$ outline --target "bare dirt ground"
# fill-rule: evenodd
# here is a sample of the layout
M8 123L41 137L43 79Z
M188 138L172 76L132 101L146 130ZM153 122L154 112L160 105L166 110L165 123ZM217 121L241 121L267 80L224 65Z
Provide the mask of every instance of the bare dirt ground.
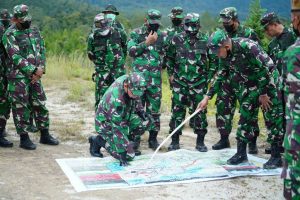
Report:
M55 147L44 145L38 143L39 138L38 134L31 134L31 137L38 146L35 151L27 151L19 148L19 137L15 134L15 130L11 118L8 127L8 139L14 142L14 148L0 148L0 199L23 199L52 199L56 200L65 199L85 199L89 200L98 199L111 199L116 200L123 199L140 200L165 199L172 200L179 199L186 200L193 199L197 200L204 199L268 199L272 200L283 199L282 194L282 180L278 177L252 177L238 178L226 180L194 183L147 187L143 188L102 190L77 193L73 188L69 181L54 159L61 158L89 157L87 137L94 133L93 121L94 115L93 109L88 109L82 105L65 101L66 92L62 90L57 91L54 87L46 90L48 98L47 105L50 111L51 123L51 132L61 140L61 144ZM194 149L195 143L195 135L193 135L191 129L186 128L181 139L181 148ZM219 139L213 119L209 119L209 131L205 141L210 151L212 145ZM159 137L160 142L165 137L168 131L168 124L169 116L162 116L162 133ZM147 135L144 135L141 148L143 153L151 153L152 151L147 148ZM260 140L259 143L259 157L268 158L263 153L266 144ZM234 133L231 136L231 146L235 147ZM165 146L162 151L167 151ZM109 155L104 152L105 157ZM90 104L93 105L93 99Z

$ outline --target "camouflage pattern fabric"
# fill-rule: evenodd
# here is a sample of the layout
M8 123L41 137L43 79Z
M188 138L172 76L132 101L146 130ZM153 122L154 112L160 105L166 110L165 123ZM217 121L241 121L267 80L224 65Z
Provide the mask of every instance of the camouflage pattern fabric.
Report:
M156 124L152 126L150 130L153 131L160 131L160 117L161 95L161 87L162 81L161 77L162 63L162 58L165 54L166 38L166 34L159 30L157 31L158 37L157 41L153 44L148 46L145 43L147 37L149 33L146 25L138 28L131 32L130 37L128 44L128 51L129 55L133 58L133 64L132 62L133 71L137 72L141 72L144 76L147 83L147 87L145 93L142 98L143 104L146 108L146 112L152 116ZM155 22L158 20L154 19L151 21Z
M2 40L0 40L0 132L5 129L7 120L8 120L10 112L10 104L7 97L7 79L5 75L6 71L6 63L7 55L5 51L5 49L3 45ZM0 38L2 38L4 34L4 33L8 27L7 27L0 21Z
M278 141L281 133L279 124L283 123L279 113L278 99L276 98L276 87L275 83L277 83L279 74L273 62L257 43L249 39L243 38L232 38L232 50L226 59L221 59L228 63L228 65L222 65L217 74L217 77L209 91L208 96L212 97L215 93L219 91L223 82L229 79L235 96L238 100L240 105L240 119L238 124L237 137L243 141L247 142L255 136L257 120L257 116L259 107L258 99L259 95L266 94L270 97L273 104L267 115L267 119L271 119L266 124L269 131L268 142L272 143ZM219 30L210 38L210 42L215 43L219 40L213 41L219 35L223 32ZM210 48L214 48L211 45Z
M298 38L294 44L286 50L284 60L287 62L285 67L283 68L286 79L285 85L286 99L287 104L286 109L286 133L284 137L284 141L285 155L284 153L285 165L283 171L282 177L284 178L284 195L286 199L300 199L300 138L300 134L299 130L300 124L300 115L299 117L300 109L300 76L299 72L300 66L299 62L300 58L300 39Z
M95 109L99 103L101 98L109 86L119 77L125 74L125 70L124 66L126 57L127 45L127 36L124 30L112 28L111 26L109 35L102 35L100 29L94 29L92 33L88 36L88 46L87 51L94 56L95 72L94 80L96 84L95 93Z
M237 99L232 88L235 83L231 81L233 80L228 79L223 82L221 87L222 87L219 91L217 95L216 104L216 125L218 129L220 134L224 136L228 136L231 132L232 128L232 122L236 108L237 104ZM240 37L247 38L251 39L255 41L258 41L258 37L256 33L255 33L253 29L242 26L244 25L239 25L237 30L231 33L227 33L230 38L235 38ZM259 132L258 122L254 124L255 128L255 135L258 136ZM221 63L223 64L227 64L229 63L223 62Z
M49 114L45 104L46 104L46 96L43 89L41 81L31 84L31 77L37 67L45 68L45 50L44 41L38 29L34 27L20 31L15 25L13 25L8 28L3 37L3 43L8 55L8 62L6 75L8 80L8 90L9 100L11 103L14 121L18 134L26 134L30 124L29 120L31 111L34 113L36 124L39 130L45 129L49 129Z
M133 99L128 96L124 89L124 82L128 82L128 75L123 75L116 80L108 89L105 93L101 100L97 109L95 121L95 128L98 134L107 142L105 148L115 159L120 159L120 153L127 152L128 159L133 159L134 157L133 145L128 138L132 138L135 142L135 140L139 139L140 135L144 133L146 129L146 127L143 122L145 122L139 117L138 113L145 113L140 99Z

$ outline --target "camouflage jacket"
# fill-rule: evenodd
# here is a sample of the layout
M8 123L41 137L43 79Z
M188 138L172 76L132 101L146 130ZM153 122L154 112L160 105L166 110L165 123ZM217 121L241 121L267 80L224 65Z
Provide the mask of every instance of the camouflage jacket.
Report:
M38 29L34 27L24 30L19 30L14 24L7 29L2 39L4 46L8 55L7 77L8 79L23 78L30 78L33 72L35 71L36 67L41 67L45 70L45 48L44 41Z
M124 89L124 82L128 80L128 75L123 75L116 80L107 90L101 100L98 106L96 114L96 121L104 123L110 123L112 127L116 129L122 133L128 136L128 127L131 114L140 112L144 112L142 104L140 99L133 99L128 96Z
M282 34L277 37L273 38L271 42L269 43L268 48L268 53L269 55L272 59L278 70L280 74L281 75L282 75L283 59L284 53L288 48L290 46L295 43L296 37L293 31L285 27L282 33ZM283 86L282 85L279 87L283 89ZM279 81L282 83L282 80ZM281 76L281 78L285 78L283 77Z
M269 86L276 87L275 84L279 77L279 73L274 64L272 60L257 43L252 40L245 38L232 38L232 50L230 54L226 59L220 59L220 63L224 61L230 65L219 65L221 66L217 73L217 77L213 83L207 95L211 97L217 92L218 92L223 81L229 80L233 83L231 87L235 87L238 91L243 93L247 92L256 91L260 94L266 94ZM240 91L244 89L248 91Z
M147 82L148 86L153 85L161 85L161 74L163 59L164 54L165 56L166 38L166 34L158 29L158 37L157 42L153 44L148 46L145 43L148 33L146 25L136 29L130 34L130 39L128 43L128 50L129 54L133 59L132 68L133 66L133 71L144 73L143 74Z
M194 39L195 40L191 39L189 35L187 35L185 31L176 35L172 38L170 46L167 52L167 66L169 75L174 75L174 81L184 86L193 86L201 84L211 79L216 68L216 58L208 53L207 42L208 36L200 32L197 35Z
M101 36L99 29L93 29L92 33L88 36L88 44L87 51L92 53L95 57L94 63L96 72L109 72L117 70L124 71L124 67L127 49L127 35L123 30L112 28L110 32L107 36Z
M286 117L287 121L286 126L286 132L284 142L284 148L287 150L300 151L300 131L299 133L300 125L300 68L300 40L299 36L295 43L287 49L285 53L284 59L286 62L286 66L282 69L284 69L283 73L285 73L286 77L285 89L287 106L286 111Z
M5 75L6 68L5 65L6 60L7 56L2 40L2 38L7 28L4 25L1 21L0 19L0 74L1 76Z
M239 37L248 38L257 42L260 43L259 39L257 35L254 30L248 27L242 26L244 25L239 25L237 30L235 32L229 33L227 31L228 36L231 38L235 38Z

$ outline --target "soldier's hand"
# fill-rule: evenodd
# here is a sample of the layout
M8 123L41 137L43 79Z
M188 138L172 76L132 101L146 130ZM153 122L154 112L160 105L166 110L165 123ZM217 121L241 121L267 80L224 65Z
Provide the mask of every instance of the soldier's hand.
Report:
M121 153L120 152L120 157L119 162L120 160L120 166L128 166L129 164L127 161L126 155L127 157L127 152L126 151Z
M203 110L207 107L208 104L209 98L208 96L204 96L203 100L198 104L197 110L200 110L198 109Z
M262 95L259 96L259 101L263 110L267 111L271 109L272 103L269 96L266 94Z
M33 74L31 78L31 84L33 84L37 82L41 77L35 74Z
M40 77L41 78L44 72L43 68L39 67L37 67L37 69L34 75L36 75Z
M174 84L173 83L174 77L172 74L169 78L170 85Z
M157 40L158 36L156 32L152 31L151 31L148 36L145 42L147 46L148 46L155 43Z

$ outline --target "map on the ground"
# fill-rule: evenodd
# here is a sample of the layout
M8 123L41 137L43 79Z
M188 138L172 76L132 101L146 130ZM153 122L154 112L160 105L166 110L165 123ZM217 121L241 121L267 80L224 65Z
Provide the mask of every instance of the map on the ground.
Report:
M272 170L266 170L261 167L267 160L250 155L248 155L249 162L234 166L225 164L227 160L236 153L236 149L229 149L217 151L210 151L203 153L181 149L180 150L164 153L157 154L149 164L152 154L143 155L135 158L128 167L123 167L119 166L119 161L111 157L101 158L79 158L57 159L56 161L69 179L77 192L90 190L120 188L139 187L157 185L183 183L206 181L237 177L238 176L254 176L278 175L282 172L280 168Z

